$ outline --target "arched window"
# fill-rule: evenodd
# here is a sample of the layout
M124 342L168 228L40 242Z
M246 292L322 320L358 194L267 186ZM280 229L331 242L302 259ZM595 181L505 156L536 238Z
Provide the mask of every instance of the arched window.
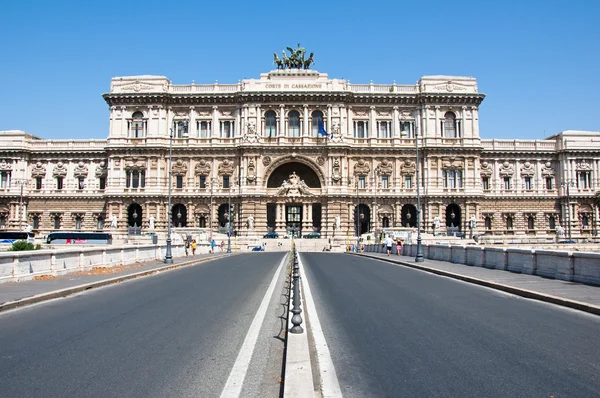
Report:
M200 216L199 219L199 228L206 228L207 221L205 216Z
M382 218L382 228L389 228L390 224L389 222L389 218L387 216Z
M54 229L59 230L61 226L61 220L60 215L55 215L54 218Z
M555 230L556 228L556 220L554 216L550 216L549 219L549 229L551 230Z
M581 224L582 228L588 228L589 226L589 219L587 214L583 214L581 217Z
M33 229L39 229L40 225L40 216L38 215L34 215L33 218Z
M488 216L486 216L484 221L485 229L487 230L491 230L492 228L492 221L490 217Z
M6 228L6 221L7 219L5 215L0 215L0 228Z
M276 137L277 135L277 125L276 114L274 111L270 110L265 113L265 130L264 135L267 137Z
M444 133L445 138L458 138L457 130L456 115L452 112L447 112L444 116L444 121L442 121L442 125Z
M534 217L532 216L528 216L527 220L528 230L534 230L535 228L535 224Z
M288 124L289 136L292 137L300 137L300 116L299 112L295 111L290 111L288 115Z
M97 229L99 230L103 230L104 228L104 218L102 216L98 216L97 221Z
M173 122L174 124L174 138L187 138L188 136L188 121L186 120L177 120Z
M512 216L508 216L506 219L506 229L508 230L512 230L513 228L513 220Z
M139 111L133 113L131 121L129 123L129 137L134 138L140 138L145 137L146 133L146 121L144 120L143 113Z
M75 227L78 231L79 230L82 228L82 217L80 216L76 216L75 223Z
M311 117L311 136L316 137L318 136L319 132L319 120L322 124L323 122L323 112L317 110L312 112Z

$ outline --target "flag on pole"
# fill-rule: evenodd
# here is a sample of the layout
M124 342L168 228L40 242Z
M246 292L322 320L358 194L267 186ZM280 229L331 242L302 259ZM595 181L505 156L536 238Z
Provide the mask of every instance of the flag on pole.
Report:
M324 128L323 122L322 119L318 119L318 133L322 136L327 136L329 135L325 129Z

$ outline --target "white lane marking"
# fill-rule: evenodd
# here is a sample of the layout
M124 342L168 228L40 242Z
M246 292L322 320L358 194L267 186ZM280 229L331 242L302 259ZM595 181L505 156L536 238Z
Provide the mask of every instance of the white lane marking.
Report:
M307 277L304 269L302 260L300 255L298 255L298 260L303 288L304 294L304 305L310 319L310 327L314 340L315 346L317 353L317 358L321 380L322 397L342 397L342 393L334 366L327 343L324 336L323 331L317 313Z
M286 254L282 260L266 292L248 331L226 383L221 394L221 398L238 397L241 393L244 381L262 325L267 312L268 306L276 286L278 278L289 254Z

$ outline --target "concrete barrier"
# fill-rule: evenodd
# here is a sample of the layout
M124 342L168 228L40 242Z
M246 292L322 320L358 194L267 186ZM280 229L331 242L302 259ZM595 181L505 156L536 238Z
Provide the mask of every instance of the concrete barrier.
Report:
M559 268L564 269L566 265L558 263L565 262L565 257L558 254L561 253L566 253L568 257L571 254L568 252L560 252L548 250L536 250L536 260L537 264L536 275L537 275L549 278L556 278L557 271Z
M485 247L485 263L482 265L486 268L505 270L507 269L506 254L507 248L495 248Z
M466 250L466 259L465 264L472 266L482 267L485 262L485 247L477 246L467 246L465 252Z
M454 246L450 246L451 252L451 261L454 263L462 264L466 264L466 247L464 246L456 246L452 245Z
M572 279L576 282L591 284L600 285L600 253L580 252L573 252L572 255L574 274Z
M58 249L14 252L6 252L0 253L0 283L32 279L37 276L46 275L59 275L75 271L88 270L98 266L111 267L164 258L166 246L141 245L135 246L70 247ZM172 245L172 252L174 257L180 257L184 255L183 245Z
M512 272L530 274L535 274L536 270L536 263L535 250L529 249L511 249L506 251L507 259L507 269Z

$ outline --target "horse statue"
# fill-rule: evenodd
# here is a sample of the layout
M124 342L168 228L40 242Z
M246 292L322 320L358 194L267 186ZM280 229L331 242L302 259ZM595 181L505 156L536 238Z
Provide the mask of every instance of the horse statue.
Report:
M303 65L304 69L309 69L312 63L313 64L314 62L314 57L313 59L314 54L315 53L311 52L308 59L304 60Z
M282 69L284 68L284 64L282 60L280 59L279 58L275 52L274 55L274 62L277 66L277 69Z

